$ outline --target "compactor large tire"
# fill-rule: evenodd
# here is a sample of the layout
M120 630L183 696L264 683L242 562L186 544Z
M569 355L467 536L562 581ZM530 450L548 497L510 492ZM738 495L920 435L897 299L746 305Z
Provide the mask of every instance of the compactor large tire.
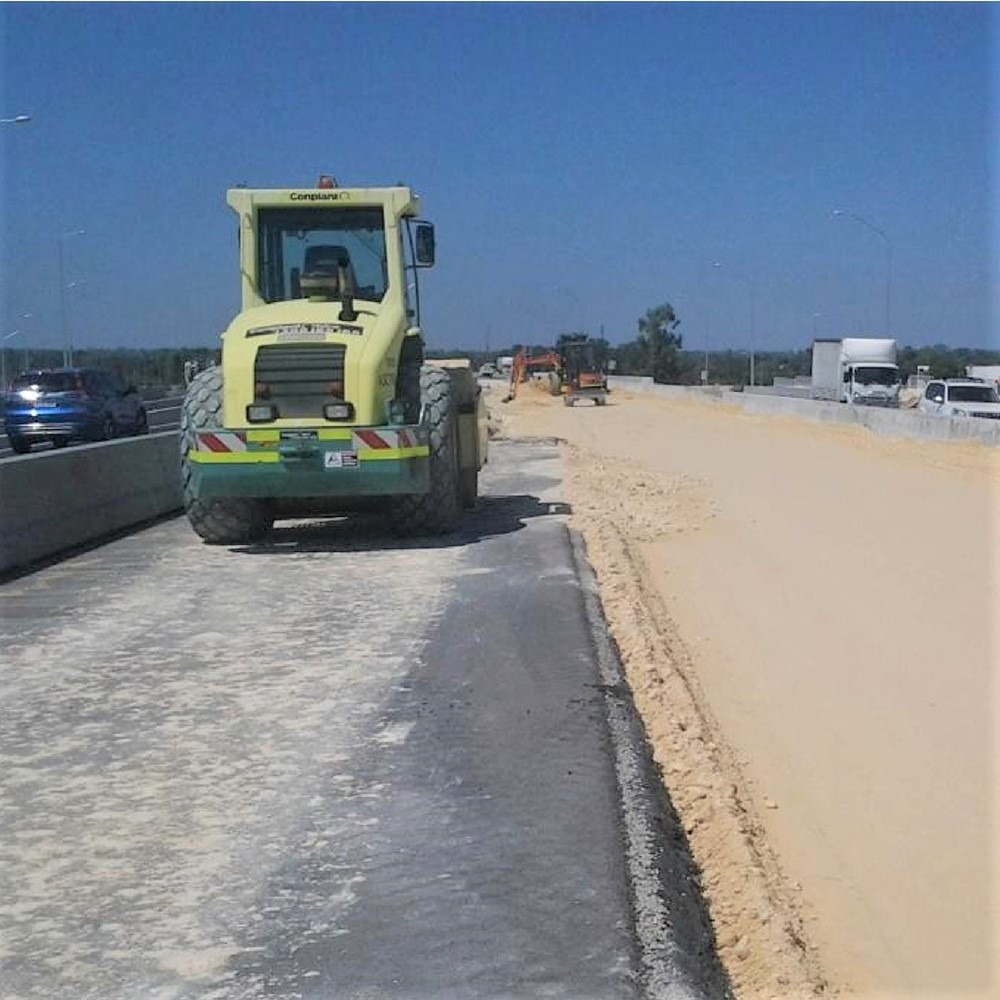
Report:
M194 497L191 488L191 471L188 452L193 445L195 431L222 427L222 371L216 367L201 372L190 382L182 409L180 438L182 483L184 508L195 532L207 542L214 544L238 544L259 540L269 531L273 521L270 504L267 500L240 498L221 499L215 498L202 500Z
M461 521L463 498L458 464L457 411L448 372L433 365L423 365L420 375L421 402L429 432L429 468L430 488L425 495L403 495L394 501L391 510L392 524L397 533L404 535L439 535L455 530Z

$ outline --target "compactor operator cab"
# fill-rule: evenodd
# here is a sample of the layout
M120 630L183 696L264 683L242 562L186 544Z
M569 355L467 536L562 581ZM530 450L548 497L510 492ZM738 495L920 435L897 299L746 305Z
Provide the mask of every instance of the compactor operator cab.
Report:
M356 294L356 281L350 255L344 246L315 245L306 247L302 271L293 267L291 271L291 289L293 298L303 297L328 300Z
M244 308L290 300L341 301L347 314L353 312L354 298L373 304L373 312L389 299L404 298L408 317L419 326L419 287L416 270L434 265L435 245L433 225L415 220L420 201L407 189L339 189L332 178L323 176L313 192L270 192L231 191L230 204L242 215L241 243L244 253Z

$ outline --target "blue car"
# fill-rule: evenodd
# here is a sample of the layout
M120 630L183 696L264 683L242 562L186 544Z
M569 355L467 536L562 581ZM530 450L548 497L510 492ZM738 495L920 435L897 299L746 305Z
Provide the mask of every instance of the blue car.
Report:
M61 447L72 441L100 441L126 435L146 434L149 430L146 411L134 386L127 385L118 374L90 368L59 368L24 372L11 381L4 398L4 429L13 450L21 454L27 453L35 443L50 441L54 447Z

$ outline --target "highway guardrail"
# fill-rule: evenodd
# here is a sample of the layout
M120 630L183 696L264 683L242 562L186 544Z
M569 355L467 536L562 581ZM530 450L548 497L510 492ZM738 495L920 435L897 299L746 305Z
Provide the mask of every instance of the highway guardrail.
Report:
M48 451L0 462L0 496L3 508L0 523L0 572L7 572L182 508L177 430L157 434Z
M734 406L746 412L778 416L794 416L817 422L860 425L879 435L942 441L948 440L979 441L987 445L1000 446L1000 420L944 417L925 414L915 410L862 406L788 396L738 392L722 386L679 386L654 383L649 377L614 376L608 382L612 389L655 394L668 399L697 400Z

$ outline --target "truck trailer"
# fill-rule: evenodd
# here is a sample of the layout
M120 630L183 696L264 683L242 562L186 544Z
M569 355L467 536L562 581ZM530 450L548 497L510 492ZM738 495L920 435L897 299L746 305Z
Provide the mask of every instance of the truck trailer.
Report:
M895 407L899 405L900 377L897 362L897 345L895 340L881 338L845 338L841 339L816 339L812 347L812 398L864 405Z

